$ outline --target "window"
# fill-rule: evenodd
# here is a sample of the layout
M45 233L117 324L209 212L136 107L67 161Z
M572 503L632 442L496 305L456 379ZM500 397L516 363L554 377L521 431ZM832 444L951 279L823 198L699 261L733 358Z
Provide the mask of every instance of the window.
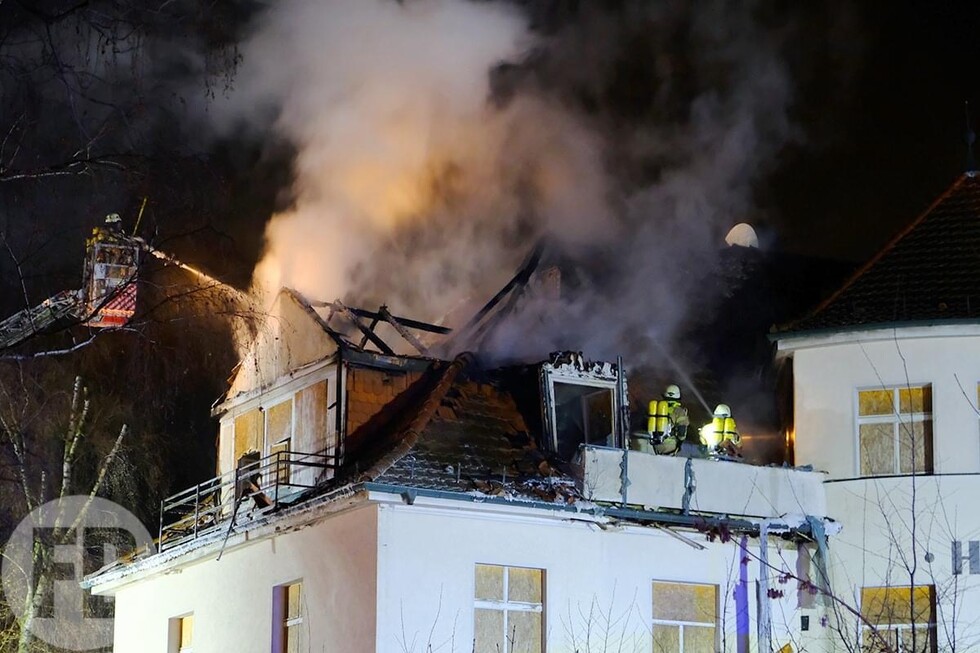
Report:
M555 432L558 452L562 458L569 460L574 456L581 444L591 443L612 446L614 393L612 388L600 387L555 381L553 385L554 401Z
M868 623L861 625L862 653L892 652L911 653L932 653L936 646L935 593L933 585L915 587L867 587L861 589L861 615Z
M283 454L271 462L276 466L269 473L269 484L289 484L291 477L291 470L290 457L284 453L290 451L291 439L293 427L293 400L291 398L270 407L265 411L266 419L266 440L271 443L269 453L270 455Z
M265 434L267 441L272 443L276 443L290 438L292 434L293 408L293 404L292 397L265 410L266 419Z
M300 653L302 649L303 636L302 583L298 582L274 587L273 608L273 640L272 649L274 653Z
M540 653L544 650L543 635L543 584L544 570L538 569L477 564L475 578L474 653Z
M275 466L270 485L278 482L280 484L289 484L291 477L291 458L288 454L290 451L290 438L277 443L270 447L270 455L283 454L272 461Z
M193 653L193 648L192 644L194 619L193 614L189 614L184 616L169 619L168 653Z
M234 418L234 459L236 463L248 452L261 452L263 441L263 413L256 408Z
M932 402L931 385L921 385L858 390L858 429L860 460L860 472L862 476L917 473L931 473L933 464Z
M716 650L716 631L718 590L717 585L665 582L653 582L653 649L655 653L691 653Z

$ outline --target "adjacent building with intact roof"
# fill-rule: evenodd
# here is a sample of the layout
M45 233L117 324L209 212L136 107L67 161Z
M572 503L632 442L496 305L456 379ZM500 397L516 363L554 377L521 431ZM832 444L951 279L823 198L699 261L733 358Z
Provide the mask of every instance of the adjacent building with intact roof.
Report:
M859 608L865 622L852 625L867 647L885 643L869 641L872 626L887 632L891 650L973 650L980 645L980 520L975 501L980 494L980 236L980 178L970 172L959 179L832 295L808 315L773 334L778 357L792 367L794 426L788 434L797 461L826 472L827 510L839 518L843 528L832 549L831 578L837 590Z

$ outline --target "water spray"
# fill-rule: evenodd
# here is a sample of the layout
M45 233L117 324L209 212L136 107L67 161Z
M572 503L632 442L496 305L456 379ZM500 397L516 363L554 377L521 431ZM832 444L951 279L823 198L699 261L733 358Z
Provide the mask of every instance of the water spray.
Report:
M661 343L655 336L650 335L650 340L654 343L664 356L686 385L691 390L698 401L709 415L713 412L708 404L689 375L682 367L679 363Z
M155 257L169 264L173 265L191 273L200 279L208 283L221 287L233 295L240 301L249 306L254 301L253 297L224 282L223 282L204 272L182 262L173 256L160 251L141 241L141 247Z

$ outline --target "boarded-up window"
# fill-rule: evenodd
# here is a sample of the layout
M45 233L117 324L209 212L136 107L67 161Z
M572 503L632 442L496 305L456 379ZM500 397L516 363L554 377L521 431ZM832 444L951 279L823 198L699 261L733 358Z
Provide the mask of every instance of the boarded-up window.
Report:
M931 385L906 386L858 390L858 433L860 457L860 473L865 476L918 473L931 473L933 468L932 402Z
M291 584L274 587L273 614L274 623L272 653L299 653L304 650L303 606L302 583L297 582Z
M191 614L180 617L173 618L169 620L168 648L168 653L193 653L193 634L194 618Z
M862 653L877 653L885 651L900 651L912 653L929 653L935 650L936 631L935 616L935 590L933 586L911 587L866 587L861 589L862 641Z
M653 582L653 650L657 653L690 653L716 650L716 633L718 590L717 585L664 582Z
M289 439L292 435L292 414L293 410L292 399L289 399L273 406L266 410L266 437L269 443L274 444L284 440Z
M477 564L475 574L474 653L542 653L544 649L543 612L544 588L544 571L539 569Z
M262 452L264 415L257 409L253 409L237 417L234 422L235 438L234 458L237 463L245 452L252 451Z
M291 463L290 440L286 440L275 444L270 447L271 464L273 465L271 472L271 483L287 484L290 483L292 467Z
M328 385L326 379L302 389L295 395L296 425L295 441L297 450L309 453L319 452L325 448L332 449L331 443L327 443L328 425Z

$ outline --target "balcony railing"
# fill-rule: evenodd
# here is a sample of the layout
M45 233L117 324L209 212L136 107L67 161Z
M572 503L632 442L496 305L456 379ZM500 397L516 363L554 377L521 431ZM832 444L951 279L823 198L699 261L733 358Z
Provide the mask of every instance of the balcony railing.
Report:
M162 552L194 539L199 538L223 529L227 531L238 526L243 526L285 506L304 499L307 490L314 488L324 479L326 470L337 468L334 455L279 451L261 459L241 465L236 469L208 480L168 497L161 502L158 550Z

